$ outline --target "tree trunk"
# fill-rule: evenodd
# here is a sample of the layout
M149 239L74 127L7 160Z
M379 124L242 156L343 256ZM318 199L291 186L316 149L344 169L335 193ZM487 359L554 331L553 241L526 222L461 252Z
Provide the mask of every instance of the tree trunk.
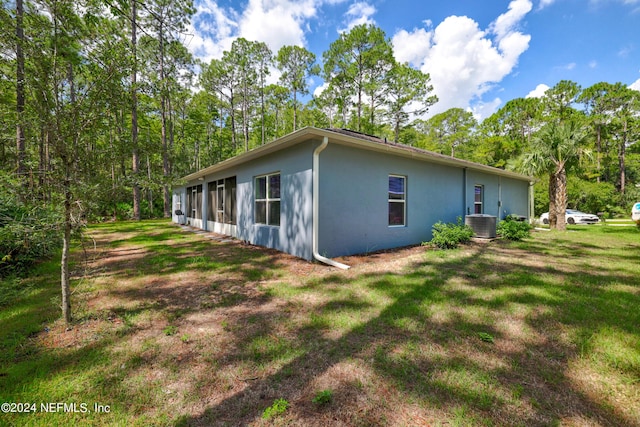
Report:
M626 180L625 163L626 147L628 135L628 122L625 118L623 128L623 137L620 143L618 153L618 159L620 174L619 178L620 180L620 184L619 186L621 195L625 195L625 182Z
M165 218L169 218L171 215L171 204L169 186L168 182L169 178L169 159L167 135L167 105L166 84L164 74L164 46L163 27L161 22L159 33L160 35L160 61L161 103L161 131L162 147L163 169L163 176L164 180L163 185L163 213Z
M132 59L133 61L131 73L131 129L132 151L133 198L133 215L135 220L141 220L140 206L141 198L139 180L139 169L140 163L139 159L138 138L137 98L137 6L137 0L132 0L131 5L131 39Z
M63 226L64 230L63 235L63 243L61 259L61 283L62 301L61 305L63 317L66 323L68 324L72 321L72 317L70 297L71 297L69 275L69 255L71 235L71 197L69 173L67 169L67 175L64 186L65 197L64 206L64 222ZM69 165L64 166L68 169Z
M596 134L596 163L597 173L596 182L599 183L601 182L601 163L602 141L601 137L602 130L602 126L598 123Z
M549 217L548 215L549 225L550 229L556 229L557 221L556 195L556 177L554 173L549 173L549 184L548 188L549 198Z
M293 92L293 131L296 131L297 129L297 92L295 89Z
M555 200L556 206L556 214L557 220L556 229L562 231L566 231L566 221L565 219L567 203L567 180L566 171L564 166L557 171L555 175L556 189L556 196Z
M16 120L17 167L17 174L22 181L25 170L25 154L26 150L25 146L24 123L25 91L24 87L25 85L24 59L23 46L24 40L23 17L24 13L23 0L16 0L16 111L17 115Z

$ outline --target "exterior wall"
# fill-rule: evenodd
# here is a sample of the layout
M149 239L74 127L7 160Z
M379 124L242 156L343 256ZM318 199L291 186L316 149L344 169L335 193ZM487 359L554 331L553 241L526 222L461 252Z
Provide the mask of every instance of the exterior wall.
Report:
M500 220L510 213L528 216L528 182L486 173L342 145L331 141L320 155L319 212L319 254L330 257L369 252L415 244L430 240L432 225L438 221L455 222L457 217L474 212L474 185L483 185L483 213L497 216ZM203 184L202 220L187 217L185 221L191 225L235 237L253 244L276 249L308 260L312 259L313 196L312 173L313 150L322 142L318 139L305 141L230 169L205 176L203 181L193 181L174 189L172 214L174 223L182 220L175 215L178 200L186 213L186 188L198 184ZM280 172L281 210L280 227L255 223L255 177ZM207 206L209 202L208 182L236 176L236 224L225 224L208 220ZM406 221L404 226L389 226L389 175L406 176Z
M466 208L465 210L466 214L474 214L474 189L475 185L482 185L484 189L483 214L496 216L500 221L510 214L515 214L528 217L529 210L528 193L529 182L527 182L485 173L474 171L467 171L467 177Z
M329 257L368 252L420 243L431 239L431 226L438 221L453 222L464 213L464 174L462 169L456 168L334 144L330 143L320 155L320 197L319 254ZM406 176L406 226L388 226L388 181L389 175Z
M528 216L528 182L432 163L329 143L328 147L320 154L320 199L319 254L330 257L369 252L421 243L432 238L431 227L437 222L456 222L457 217L474 212L474 185L482 185L484 189L484 213L502 218L509 212ZM406 226L388 226L388 181L389 175L406 176Z
M276 249L308 260L312 260L312 151L321 141L308 141L244 164L230 170L223 171L205 177L204 181L189 182L183 188L203 183L203 221L186 218L191 225L235 237L253 244ZM255 204L254 185L254 177L279 171L281 179L281 209L280 226L272 226L261 224L255 224L254 215ZM207 187L209 182L230 177L236 175L236 225L224 224L207 220L207 205L209 201Z

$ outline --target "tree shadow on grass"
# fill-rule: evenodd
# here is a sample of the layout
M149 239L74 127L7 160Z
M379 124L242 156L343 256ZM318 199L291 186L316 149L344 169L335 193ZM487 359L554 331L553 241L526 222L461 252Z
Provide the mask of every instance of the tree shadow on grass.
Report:
M562 255L558 259L543 256L551 244L533 241L523 250L517 245L480 245L455 253L430 254L402 272L359 273L330 273L295 288L299 298L278 298L261 287L261 281L274 279L281 254L236 244L202 242L198 239L180 239L174 244L152 243L136 262L141 265L140 286L106 290L130 305L111 307L110 312L125 323L120 329L90 345L53 353L46 358L28 356L2 381L0 391L31 390L38 376L19 374L47 371L47 375L64 377L65 368L79 363L88 371L97 366L103 371L87 375L85 382L92 398L118 399L118 415L139 421L160 422L148 413L160 397L145 395L146 387L156 387L154 373L163 367L175 378L192 378L185 393L207 402L202 411L181 417L175 425L240 425L268 423L298 425L399 425L451 423L509 425L550 425L561 423L608 425L640 425L640 421L579 383L571 372L571 362L592 356L592 338L597 331L609 328L637 338L639 293L623 291L613 285L630 283L631 271L618 271L602 265L586 273L573 263L573 254L602 250L571 241L552 249ZM193 344L159 330L143 330L130 320L149 312L165 314L166 320L181 329L190 322L203 329L219 328L221 332ZM262 411L280 397L292 403L284 415L271 421L261 421ZM101 264L116 280L130 278L125 257ZM324 408L310 402L316 392L329 386L335 394L331 403ZM525 251L543 260L535 265L517 257ZM626 375L637 378L637 366L617 366ZM192 279L171 281L183 273L194 273ZM613 261L628 261L626 253L615 253ZM111 359L123 360L122 365L112 366ZM167 421L177 417L160 411ZM215 276L199 275L211 269ZM154 279L144 282L153 273Z
M629 279L613 271L602 271L598 279L587 283L574 283L581 273L556 273L565 279L559 284L543 278L550 272L546 267L532 268L507 259L500 268L502 273L514 276L529 274L532 278L520 289L499 276L488 279L460 274L485 269L491 249L484 247L467 256L421 262L413 265L407 274L365 274L349 280L335 275L312 283L313 292L321 292L321 285L349 286L350 282L364 282L370 290L393 299L381 312L334 339L326 338L314 323L298 328L294 334L300 341L301 354L274 372L259 378L209 408L200 416L183 418L176 425L243 425L257 423L263 410L278 397L295 403L281 421L298 425L322 425L328 422L344 425L388 425L398 395L374 410L362 403L359 412L349 414L339 409L340 392L336 394L335 413L327 415L309 404L310 389L335 366L348 362L370 367L378 378L396 388L402 400L415 403L426 414L445 413L451 420L460 415L473 424L520 425L548 425L561 422L627 426L640 424L638 419L626 414L577 385L574 378L567 374L569 361L582 357L581 348L566 337L563 324L576 329L578 334L602 327L620 327L637 336L638 331L630 329L639 316L626 310L640 303L639 295L607 290L601 283L615 283ZM503 310L525 304L530 310L522 313L521 326L525 331L510 331L508 323L514 320L491 317ZM587 306L600 305L607 314L586 319L587 312L574 309L573 304ZM351 393L358 393L361 400L376 400L371 395L380 392L349 387ZM318 312L344 309L344 300L318 306ZM439 305L450 311L433 314L429 307ZM351 300L350 306L368 308L367 302ZM490 296L497 290L506 291L500 295ZM440 417L430 422L443 422Z

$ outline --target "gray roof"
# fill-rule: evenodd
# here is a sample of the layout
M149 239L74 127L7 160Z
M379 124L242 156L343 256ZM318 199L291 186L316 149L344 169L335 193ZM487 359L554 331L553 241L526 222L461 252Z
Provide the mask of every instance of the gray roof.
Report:
M533 178L525 175L457 158L390 141L374 136L346 129L339 129L335 128L323 129L312 127L305 127L269 143L186 176L182 179L189 182L217 172L223 171L252 160L302 142L310 140L321 140L325 137L329 137L329 143L335 143L374 151L383 152L390 155L413 158L418 160L474 170L524 181L533 182Z

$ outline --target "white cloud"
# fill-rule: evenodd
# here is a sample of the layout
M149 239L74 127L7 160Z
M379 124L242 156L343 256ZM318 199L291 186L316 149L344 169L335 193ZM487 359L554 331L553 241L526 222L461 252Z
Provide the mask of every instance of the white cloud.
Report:
M502 100L500 98L496 98L491 101L487 102L479 102L475 104L470 110L473 114L477 121L481 121L485 118L490 116L499 109L500 105L502 104Z
M549 6L555 2L555 0L540 0L539 7L538 9L542 9L548 6Z
M376 12L376 8L370 4L365 2L357 2L352 4L349 8L346 13L347 21L346 27L338 32L345 32L351 30L353 27L364 24L376 24L372 17Z
M505 13L499 16L491 25L491 30L496 34L498 41L502 40L506 36L510 36L514 34L514 30L526 15L532 8L532 4L530 0L513 0L509 5L509 10Z
M254 41L263 41L275 52L284 45L292 45L305 46L304 28L306 20L317 14L314 0L295 1L289 0L250 0L248 5L241 17L239 25L239 36Z
M523 34L518 30L518 26L532 7L530 0L514 0L510 3L508 11L496 18L487 30L480 29L478 23L465 16L451 16L442 21L434 30L421 28L409 32L402 30L396 33L392 39L397 61L408 62L430 74L435 93L440 101L432 107L429 114L436 114L453 107L466 108L489 115L489 108L497 108L496 99L485 103L481 96L513 71L521 54L528 49L531 36Z
M305 32L309 20L317 15L317 6L323 4L322 0L250 0L242 11L221 8L216 0L197 0L196 5L197 11L193 18L190 31L193 36L186 41L189 49L197 57L207 62L214 58L220 58L225 50L229 50L233 41L240 36L249 40L265 42L275 52L284 45L298 45L302 46L306 45ZM339 3L344 0L325 0L329 4Z
M635 90L640 91L640 79L637 80L629 86L629 88Z
M190 39L188 35L185 43L193 55L207 62L214 58L221 58L223 50L229 50L237 32L237 17L233 10L222 10L214 0L201 0L198 4L198 9L192 20L188 33L192 35Z
M590 61L588 65L589 65L589 68L594 69L598 67L598 62L595 60L591 60L593 61Z
M539 98L543 97L546 91L551 88L548 85L544 84L538 84L535 89L530 92L526 96L525 98Z
M401 30L395 34L393 38L394 54L397 60L403 62L407 62L417 67L422 67L425 59L428 55L431 48L432 42L433 32L420 28L410 33L405 30Z

